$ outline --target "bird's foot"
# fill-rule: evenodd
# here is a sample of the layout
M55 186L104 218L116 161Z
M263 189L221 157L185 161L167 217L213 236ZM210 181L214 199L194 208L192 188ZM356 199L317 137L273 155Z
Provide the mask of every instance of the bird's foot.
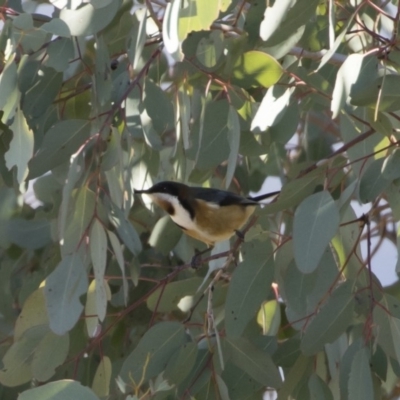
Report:
M235 230L235 232L238 238L243 242L244 242L245 236L243 232L239 230Z
M192 258L190 263L192 268L195 269L197 269L202 263L202 258L201 256L211 250L209 248L202 251L197 251L199 250L195 249L195 254Z

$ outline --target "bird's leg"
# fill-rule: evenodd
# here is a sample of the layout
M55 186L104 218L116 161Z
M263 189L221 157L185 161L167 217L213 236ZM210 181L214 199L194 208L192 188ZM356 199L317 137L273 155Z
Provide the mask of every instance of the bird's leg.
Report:
M206 253L212 249L212 247L210 247L202 251L195 250L195 255L192 257L191 262L191 267L195 269L197 269L201 263L201 256Z

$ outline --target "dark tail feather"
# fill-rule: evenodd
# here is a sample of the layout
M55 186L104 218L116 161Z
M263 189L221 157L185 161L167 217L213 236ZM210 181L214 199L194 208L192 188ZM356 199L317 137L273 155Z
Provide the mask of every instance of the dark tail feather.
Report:
M258 202L263 200L274 196L280 194L280 191L274 191L276 192L272 192L257 196L253 197L248 197L248 199L254 201Z

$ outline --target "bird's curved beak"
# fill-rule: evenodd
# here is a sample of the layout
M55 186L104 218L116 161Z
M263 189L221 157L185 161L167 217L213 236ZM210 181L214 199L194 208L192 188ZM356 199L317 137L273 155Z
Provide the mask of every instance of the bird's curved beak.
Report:
M134 189L134 194L147 194L148 192L148 190L140 190Z

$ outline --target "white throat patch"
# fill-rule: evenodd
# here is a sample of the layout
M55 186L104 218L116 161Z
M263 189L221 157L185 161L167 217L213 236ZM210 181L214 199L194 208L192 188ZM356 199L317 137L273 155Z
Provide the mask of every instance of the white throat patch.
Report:
M183 228L190 230L196 230L196 227L190 216L189 212L181 205L177 197L164 193L154 193L149 195L156 203L158 199L163 200L171 203L174 209L174 215L170 215L171 219L178 225Z

